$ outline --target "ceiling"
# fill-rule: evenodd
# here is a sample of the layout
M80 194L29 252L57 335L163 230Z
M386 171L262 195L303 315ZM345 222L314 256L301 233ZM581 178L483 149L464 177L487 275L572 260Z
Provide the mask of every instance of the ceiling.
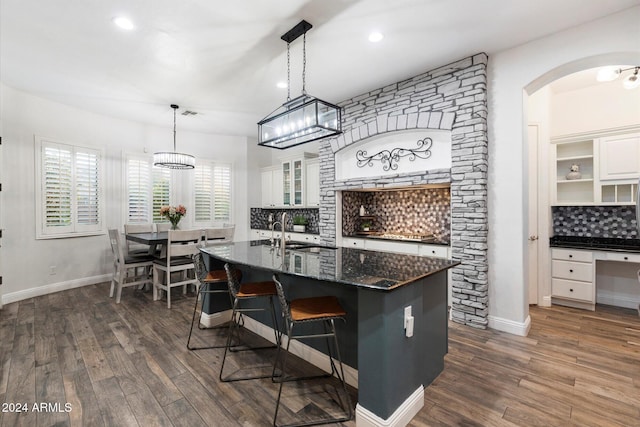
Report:
M286 43L279 37L304 18L314 26L307 34L307 63L306 88L309 93L330 102L337 102L480 52L494 53L640 4L640 0L538 0L534 1L492 0L180 0L0 0L0 79L8 86L57 102L105 115L167 127L172 125L172 102L199 114L178 118L178 128L220 134L256 136L256 123L286 100L286 89L278 89L275 83L286 80ZM302 42L299 38L291 44L291 98L301 93ZM125 15L134 22L135 30L125 31L113 25L112 18ZM367 40L369 33L375 30L382 32L385 39L375 44Z

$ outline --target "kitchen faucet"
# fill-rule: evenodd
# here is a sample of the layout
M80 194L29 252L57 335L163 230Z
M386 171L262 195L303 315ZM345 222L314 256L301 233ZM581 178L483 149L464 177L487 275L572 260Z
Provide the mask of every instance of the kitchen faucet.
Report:
M276 221L271 224L271 232L272 230L270 242L272 246L275 244L274 233L276 224L279 224L281 227L281 232L280 245L283 249L286 245L285 229L286 219L286 212L282 213L281 221Z

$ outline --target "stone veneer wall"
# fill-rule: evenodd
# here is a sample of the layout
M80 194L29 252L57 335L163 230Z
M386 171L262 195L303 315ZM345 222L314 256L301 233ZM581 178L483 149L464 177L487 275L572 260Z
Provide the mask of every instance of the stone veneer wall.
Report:
M481 53L402 81L363 94L340 103L343 108L343 133L322 143L319 151L321 177L320 235L325 244L335 244L336 228L336 192L361 188L399 186L451 182L451 241L453 258L462 262L452 273L452 320L482 329L488 325L487 196L488 143L487 128L487 54ZM452 134L452 170L439 170L358 180L335 181L335 153L343 148L367 138L405 129L439 129L450 130Z

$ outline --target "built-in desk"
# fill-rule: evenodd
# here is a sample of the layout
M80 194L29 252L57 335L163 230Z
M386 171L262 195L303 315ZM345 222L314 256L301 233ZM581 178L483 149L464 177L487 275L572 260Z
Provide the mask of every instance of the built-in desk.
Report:
M598 286L604 287L604 283L598 283L599 273L603 271L606 262L635 263L640 267L640 242L636 239L621 239L557 236L551 239L551 271L552 275L551 284L552 302L561 305L594 310L598 296ZM635 291L631 296L627 295L616 300L608 296L607 303L635 309L640 301L640 284L632 277L632 285Z
M233 263L241 270L245 281L269 280L274 272L279 275L287 296L291 299L322 295L336 295L348 314L346 325L337 322L339 343L344 362L351 368L347 370L347 381L358 388L358 404L356 410L357 425L405 425L424 404L424 388L436 378L444 367L444 357L447 352L447 270L460 263L448 259L341 247L285 249L270 247L268 241L247 241L201 248L202 252L210 257L209 263ZM319 366L328 366L328 360L320 343L310 342L291 347L303 358ZM246 325L266 338L272 336L266 329L271 322L257 314ZM409 307L414 320L413 336L408 337L405 328L405 311Z

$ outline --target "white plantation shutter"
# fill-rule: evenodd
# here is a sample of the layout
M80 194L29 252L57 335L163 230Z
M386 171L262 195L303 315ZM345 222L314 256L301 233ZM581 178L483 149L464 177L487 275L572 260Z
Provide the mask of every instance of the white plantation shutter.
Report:
M198 164L194 171L194 190L195 194L194 209L194 218L196 223L203 222L208 223L212 221L213 217L213 202L212 198L213 176L213 167L209 164Z
M135 223L166 222L168 221L159 215L160 206L170 205L171 181L171 170L162 168L154 167L151 156L142 156L130 154L126 156L126 198L127 202L126 211L126 223Z
M103 231L102 210L103 206L102 195L102 151L93 149L56 142L36 137L37 149L37 172L40 183L37 189L38 210L37 221L38 238L64 237L85 234L93 234Z
M147 223L151 222L152 201L151 190L151 163L149 159L128 158L127 163L127 223Z
M214 167L213 179L214 183L213 193L214 205L214 220L219 221L230 221L231 215L231 165L217 164Z
M100 162L101 156L99 151L80 148L76 148L75 157L75 181L76 211L77 215L76 222L76 230L90 231L100 230L101 222L100 208L102 203L100 199Z
M221 222L230 221L231 215L231 165L227 164L221 164L199 160L194 171L194 220L196 224L205 225L212 225L213 222Z
M43 189L41 205L44 210L44 230L53 228L57 229L61 232L68 232L73 230L72 223L72 160L72 147L59 144L49 143L47 144L42 144L42 165L43 181L42 183Z
M159 212L161 207L164 206L170 205L171 175L171 170L166 168L152 167L152 174L153 179L152 186L152 216L153 222L169 222L166 218L160 216Z

